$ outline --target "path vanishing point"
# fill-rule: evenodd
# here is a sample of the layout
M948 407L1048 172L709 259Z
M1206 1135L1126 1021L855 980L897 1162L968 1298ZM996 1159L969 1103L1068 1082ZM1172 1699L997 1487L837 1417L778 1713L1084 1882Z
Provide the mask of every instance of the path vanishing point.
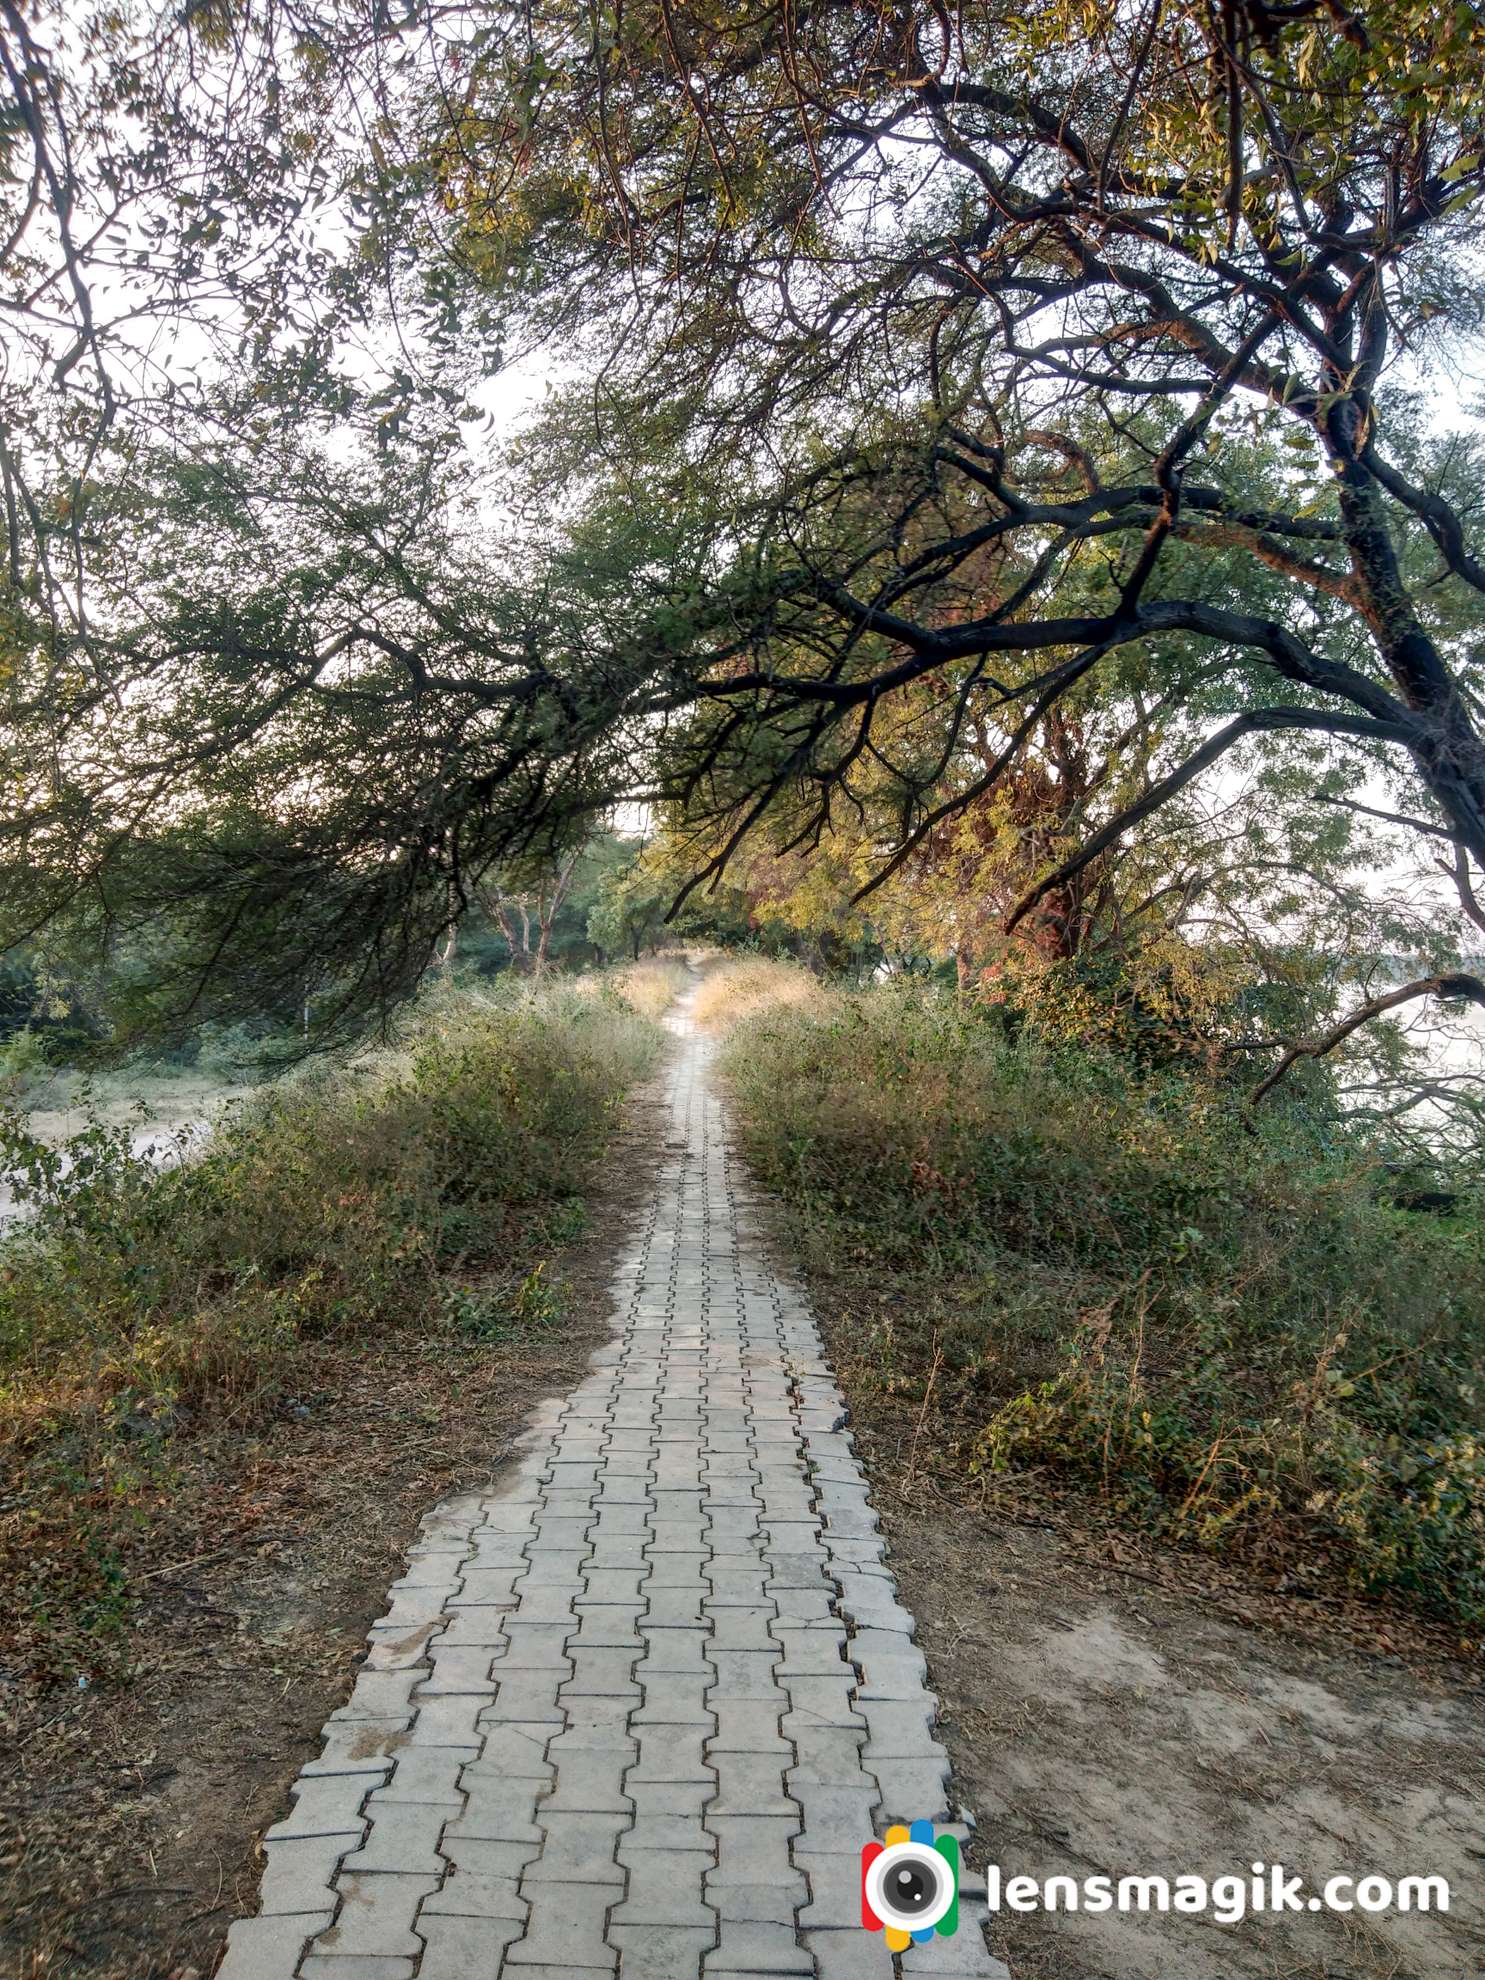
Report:
M680 1005L668 1076L665 1157L645 1216L615 1268L613 1337L572 1394L542 1406L495 1486L443 1502L427 1515L347 1702L325 1726L323 1752L295 1782L293 1813L267 1832L259 1914L232 1925L220 1980L710 1980L710 1975L866 1980L921 1974L1007 1980L983 1941L984 1905L964 1879L958 1931L896 1954L861 1925L861 1847L893 1825L957 1812L912 1617L899 1603L838 1390L803 1295L774 1268L710 1073L708 1046Z

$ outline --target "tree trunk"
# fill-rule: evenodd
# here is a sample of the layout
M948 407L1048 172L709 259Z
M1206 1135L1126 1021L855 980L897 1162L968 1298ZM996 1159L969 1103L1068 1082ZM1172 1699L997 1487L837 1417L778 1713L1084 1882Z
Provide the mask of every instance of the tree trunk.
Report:
M534 962L535 975L541 976L548 966L549 946L556 917L566 897L581 850L580 846L573 850L558 871L549 902L544 889L539 905L539 940Z

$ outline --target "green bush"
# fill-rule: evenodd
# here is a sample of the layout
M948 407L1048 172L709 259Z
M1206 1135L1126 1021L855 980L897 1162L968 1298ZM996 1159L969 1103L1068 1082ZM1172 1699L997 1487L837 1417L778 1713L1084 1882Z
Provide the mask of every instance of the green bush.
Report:
M28 1025L13 1032L0 1043L0 1106L35 1106L56 1080L56 1068L50 1059L42 1036Z
M42 1633L118 1616L128 1542L168 1481L173 1439L227 1416L241 1425L272 1412L302 1343L335 1337L352 1343L394 1326L489 1340L502 1330L450 1326L449 1280L516 1265L523 1231L540 1237L576 1221L570 1202L588 1181L626 1086L650 1064L660 1033L628 1008L564 992L511 992L502 997L442 999L415 1010L399 1050L363 1066L315 1072L240 1105L194 1157L184 1146L161 1168L132 1154L128 1130L92 1126L59 1151L43 1147L12 1116L0 1155L32 1207L0 1247L0 1436L10 1486L0 1507L0 1586ZM554 1323L559 1311L538 1269L507 1298L503 1329Z
M1113 1057L1010 1039L996 1020L932 991L881 990L833 999L827 1012L768 1011L736 1032L726 1054L753 1163L791 1205L802 1240L871 1330L861 1359L893 1393L921 1399L932 1376L939 1430L958 1464L973 1468L1049 1467L1081 1478L1132 1516L1208 1547L1321 1543L1360 1587L1391 1592L1475 1630L1485 1623L1485 1218L1469 1189L1451 1218L1414 1214L1391 1203L1380 1153L1338 1127L1320 1153L1312 1131L1275 1108L1252 1125L1236 1092L1189 1072L1139 1072Z

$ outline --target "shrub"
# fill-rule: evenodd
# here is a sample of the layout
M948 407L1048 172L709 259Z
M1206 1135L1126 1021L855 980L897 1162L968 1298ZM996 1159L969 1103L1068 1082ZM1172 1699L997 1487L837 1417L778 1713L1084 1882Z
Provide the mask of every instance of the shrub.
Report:
M1451 1219L1412 1214L1389 1201L1378 1151L1340 1128L1323 1154L1276 1109L1253 1133L1237 1096L1205 1076L1134 1070L1116 1057L1010 1039L996 1020L930 991L885 989L765 1010L733 1033L726 1056L753 1162L788 1202L812 1259L833 1274L870 1333L859 1345L862 1369L895 1395L931 1397L941 1438L962 1468L1046 1467L1079 1478L1131 1516L1209 1548L1322 1545L1361 1588L1387 1590L1476 1630L1485 1624L1485 1351L1485 1219L1468 1191Z
M630 1009L556 990L434 998L413 1013L397 1050L354 1067L318 1070L240 1105L212 1134L198 1157L157 1167L133 1155L128 1130L90 1127L59 1152L42 1148L11 1120L8 1159L34 1212L0 1247L0 1440L11 1484L0 1513L0 1586L33 1635L70 1642L120 1615L130 1541L168 1486L174 1438L225 1418L246 1424L273 1411L301 1344L334 1336L351 1343L390 1326L450 1333L449 1277L516 1263L522 1218L545 1217L586 1185L626 1085L650 1064L659 1033ZM538 1270L506 1299L506 1327L555 1322L558 1309Z
M0 1106L29 1107L38 1104L57 1081L57 1069L50 1059L42 1037L28 1026L12 1033L0 1043Z

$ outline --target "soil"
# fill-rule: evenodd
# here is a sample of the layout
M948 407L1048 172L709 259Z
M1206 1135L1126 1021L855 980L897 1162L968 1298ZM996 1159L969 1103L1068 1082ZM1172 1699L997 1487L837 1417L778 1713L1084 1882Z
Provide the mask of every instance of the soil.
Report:
M1362 1652L1234 1613L1198 1585L1169 1591L1152 1571L1110 1560L1106 1535L1006 1512L930 1503L920 1483L895 1492L881 1452L874 1470L903 1599L917 1615L961 1795L979 1818L971 1859L1011 1875L1249 1875L1254 1863L1281 1864L1314 1892L1331 1875L1442 1875L1452 1891L1450 1915L1288 1913L1222 1926L1208 1916L1002 1913L991 1942L1017 1980L1385 1980L1466 1980L1485 1971L1485 1714L1478 1670Z
M547 1276L562 1285L564 1322L551 1334L486 1348L398 1340L304 1358L297 1396L280 1420L249 1437L202 1439L189 1452L168 1528L154 1533L136 1621L130 1682L57 1695L0 1678L0 1975L13 1979L183 1980L212 1970L232 1917L255 1910L262 1831L289 1810L288 1784L318 1748L321 1725L349 1692L366 1629L381 1613L418 1519L445 1495L489 1483L534 1405L573 1386L608 1329L612 1256L649 1187L661 1152L658 1082L632 1098L623 1129L589 1200L584 1236L552 1258Z
M1282 1577L1148 1543L1037 1477L982 1487L939 1468L913 1416L883 1392L854 1348L848 1319L823 1324L886 1531L903 1602L916 1614L961 1802L977 1822L969 1859L1012 1876L1250 1876L1256 1862L1304 1877L1306 1896L1332 1877L1441 1875L1451 1886L1449 1915L1286 1912L1220 1925L1209 1914L1000 1912L990 1942L1016 1980L1471 1980L1485 1972L1485 1696L1481 1665L1455 1659L1442 1632L1364 1602L1285 1595Z

